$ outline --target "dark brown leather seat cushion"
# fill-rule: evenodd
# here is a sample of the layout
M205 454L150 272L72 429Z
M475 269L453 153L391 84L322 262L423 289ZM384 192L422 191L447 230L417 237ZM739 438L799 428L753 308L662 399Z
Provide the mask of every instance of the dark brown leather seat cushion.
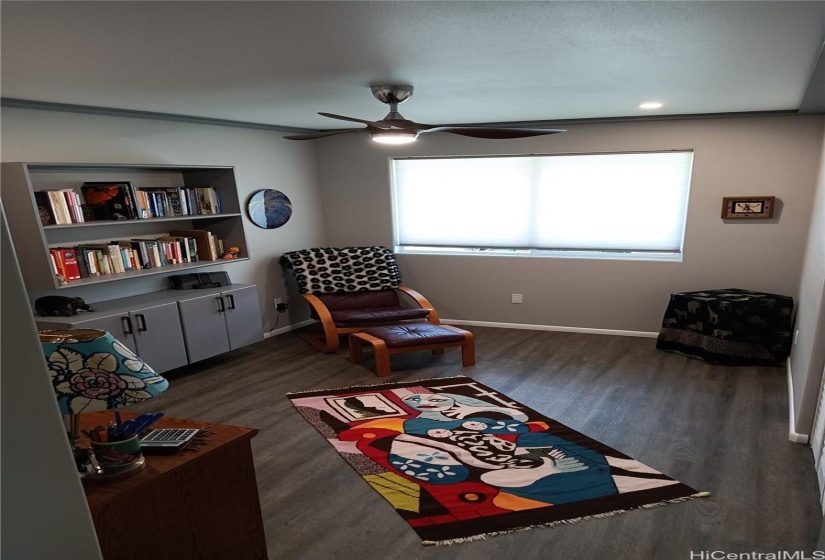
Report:
M429 315L429 311L425 309L415 308L390 307L388 308L375 308L360 310L351 310L331 311L330 313L334 322L344 324L388 322L409 320L425 318Z
M426 318L429 314L428 310L420 308L407 308L401 306L397 292L393 289L376 291L328 294L316 294L330 312L333 322L343 324L370 323L400 321Z
M369 328L362 331L384 341L388 347L395 348L449 342L456 342L464 340L464 335L442 327L428 323L412 323L403 325L387 326Z

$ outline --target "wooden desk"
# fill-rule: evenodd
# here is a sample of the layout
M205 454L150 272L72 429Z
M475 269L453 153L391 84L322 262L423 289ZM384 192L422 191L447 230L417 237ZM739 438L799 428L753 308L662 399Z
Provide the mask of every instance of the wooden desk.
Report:
M105 560L186 560L267 559L267 552L250 441L259 431L254 429L163 417L153 427L209 428L215 434L208 436L208 444L196 451L184 451L166 455L146 455L146 467L138 474L120 481L86 484L84 488ZM106 423L114 417L110 412L80 414L80 424L83 429ZM122 413L124 420L138 415L130 413Z

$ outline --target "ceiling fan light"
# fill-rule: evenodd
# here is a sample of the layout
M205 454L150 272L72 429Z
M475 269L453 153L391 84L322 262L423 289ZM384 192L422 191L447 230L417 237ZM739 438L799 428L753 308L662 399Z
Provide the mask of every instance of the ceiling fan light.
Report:
M373 141L385 144L407 144L415 141L418 135L417 133L411 132L390 132L386 133L376 133L371 135Z

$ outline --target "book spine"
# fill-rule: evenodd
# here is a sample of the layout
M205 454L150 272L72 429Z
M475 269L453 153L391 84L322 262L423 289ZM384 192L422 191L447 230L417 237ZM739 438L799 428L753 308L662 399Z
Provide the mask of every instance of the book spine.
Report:
M217 243L215 235L210 232L206 232L208 233L209 247L211 259L209 259L214 261L218 259L217 248Z
M124 270L119 249L119 246L115 244L110 244L107 246L108 254L108 259L110 263L113 273L120 273L126 271Z
M214 195L217 213L223 213L223 208L220 196L220 193L216 190L213 189L213 193Z
M151 268L152 265L147 246L144 240L133 240L133 245L137 250L139 254L138 257L142 268Z
M149 218L153 217L150 206L147 194L143 189L137 189L136 194L137 202L139 207L139 211L141 218Z
M74 250L65 248L59 248L64 265L66 274L64 277L67 281L76 280L81 278L80 272Z
M206 187L206 194L209 200L210 207L212 211L212 214L218 214L219 212L218 206L215 189L211 187Z
M201 215L202 211L199 198L195 189L193 188L189 188L188 193L190 204L190 209L193 209L192 214L195 215Z
M131 262L130 256L128 250L124 247L119 245L119 251L122 264L124 271L131 270L133 268Z
M58 249L50 249L50 253L55 262L57 273L60 277L61 276L64 280L67 279L67 274L64 260L60 250Z
M171 214L177 216L184 215L180 193L180 188L167 188L166 193L168 201L170 208Z
M82 252L83 256L88 265L90 276L100 276L100 270L95 252L96 251L83 247Z
M55 275L59 275L59 272L54 254L50 251L49 254L49 258L52 268L53 272Z
M197 240L192 237L187 237L187 243L189 247L190 258L190 262L196 262L199 260L198 253Z
M158 267L162 266L160 254L158 247L156 243L151 243L150 246L147 241L147 245L149 249L150 254L150 258L153 267Z
M36 191L34 194L35 201L37 205L42 226L53 225L57 223L48 192L46 191Z
M178 188L179 195L181 206L182 215L190 215L191 213L189 207L189 203L187 195L184 188Z
M67 189L64 193L68 206L69 206L73 223L84 223L84 218L79 195L73 191Z
M72 222L68 211L68 207L66 204L65 198L61 191L48 191L54 213L55 213L57 224L71 224Z
M91 276L91 274L87 259L84 251L81 246L77 246L73 248L75 256L79 270L81 278L87 278Z
M120 186L121 195L125 202L127 215L130 219L134 220L139 218L137 203L130 183Z
M108 275L113 273L111 262L109 258L108 252L104 254L103 250L95 250L95 255L102 275Z

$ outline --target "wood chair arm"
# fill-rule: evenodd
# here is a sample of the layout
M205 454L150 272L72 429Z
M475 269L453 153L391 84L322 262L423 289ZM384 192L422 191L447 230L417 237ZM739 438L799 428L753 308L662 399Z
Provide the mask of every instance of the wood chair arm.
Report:
M428 322L432 324L441 325L440 320L437 312L434 307L424 296L414 289L404 286L398 286L397 289L403 292L413 299L420 307L429 311Z
M323 344L320 340L310 340L313 344L326 353L333 353L338 351L340 343L337 330L335 324L329 311L325 304L317 297L311 294L300 294L312 307L322 326L324 334Z

